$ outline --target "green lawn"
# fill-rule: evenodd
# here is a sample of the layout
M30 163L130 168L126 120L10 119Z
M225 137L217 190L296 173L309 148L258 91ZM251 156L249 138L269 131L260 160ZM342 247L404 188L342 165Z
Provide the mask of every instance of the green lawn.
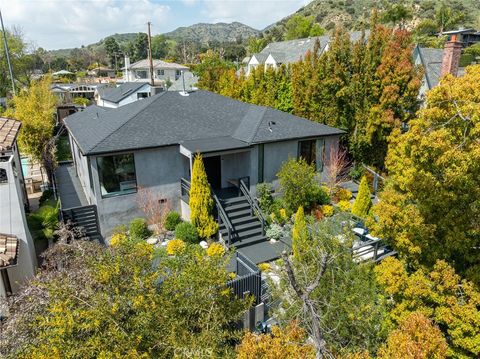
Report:
M72 156L71 156L69 140L67 135L63 135L59 137L57 144L57 161L67 161L72 160Z

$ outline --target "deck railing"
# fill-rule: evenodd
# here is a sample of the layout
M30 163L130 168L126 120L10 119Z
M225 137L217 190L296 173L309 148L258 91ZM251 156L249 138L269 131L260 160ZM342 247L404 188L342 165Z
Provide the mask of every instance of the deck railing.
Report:
M235 272L238 277L228 282L226 286L231 288L236 296L240 298L244 298L248 295L254 295L254 305L258 305L263 300L261 299L262 293L262 282L260 269L246 257L237 251L234 255L235 265Z

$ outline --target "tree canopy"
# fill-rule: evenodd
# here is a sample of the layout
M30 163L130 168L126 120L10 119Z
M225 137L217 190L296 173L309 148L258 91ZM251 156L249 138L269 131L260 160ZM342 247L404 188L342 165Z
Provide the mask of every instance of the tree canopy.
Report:
M237 299L226 286L228 276L225 267L228 257L210 256L198 245L183 246L172 255L168 255L165 249L155 251L152 246L143 241L134 241L122 235L108 248L91 242L73 241L69 244L61 242L47 251L45 266L30 284L25 287L12 304L9 317L2 327L0 333L2 344L0 352L8 358L47 358L96 357L107 358L120 357L139 358L216 357L231 356L234 349L231 343L242 335L230 325L239 319L251 302Z
M419 111L417 118L411 121L409 130L402 135L398 128L392 137L386 162L389 175L385 190L380 195L380 202L373 208L377 219L371 222L371 228L378 236L391 240L395 248L413 265L423 264L431 267L439 259L444 259L453 265L457 271L480 284L480 254L477 249L480 245L480 230L479 226L480 208L478 204L480 200L480 66L467 67L465 76L457 78L450 76L444 77L439 86L428 92L426 107Z

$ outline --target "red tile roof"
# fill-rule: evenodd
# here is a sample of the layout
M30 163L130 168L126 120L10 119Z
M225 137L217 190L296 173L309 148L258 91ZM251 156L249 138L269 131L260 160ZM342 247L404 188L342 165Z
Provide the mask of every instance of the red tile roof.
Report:
M21 126L21 122L16 120L5 118L0 118L0 151L7 151L11 149L15 141Z
M18 239L16 236L8 234L0 234L0 268L15 265L17 261L18 247Z

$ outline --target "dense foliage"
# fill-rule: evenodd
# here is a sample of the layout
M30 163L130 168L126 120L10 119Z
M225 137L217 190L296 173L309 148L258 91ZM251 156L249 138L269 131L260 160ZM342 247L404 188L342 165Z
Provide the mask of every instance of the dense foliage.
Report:
M440 85L428 93L426 108L422 109L415 120L411 122L409 131L401 135L397 129L397 135L393 137L386 163L390 175L386 188L380 196L380 202L373 209L378 220L371 223L372 229L381 237L390 239L397 250L408 260L411 265L422 264L433 266L439 258L452 264L458 272L480 284L480 253L477 249L480 245L480 230L479 226L480 210L480 85L480 66L468 67L465 76L457 78L448 75Z
M311 359L315 358L315 352L313 346L307 342L307 336L304 330L299 326L297 322L293 321L287 326L283 328L274 326L271 333L258 335L259 334L246 333L241 343L237 348L237 359L255 359L259 358L266 359L290 359L294 358Z
M218 71L210 70L218 76L218 81L199 83L200 87L246 102L268 106L346 130L349 149L356 160L382 168L387 149L388 139L394 129L402 128L413 116L419 105L418 94L421 83L421 72L412 62L413 43L410 35L407 31L399 29L393 31L378 24L375 14L371 21L369 37L363 36L356 42L352 41L348 32L339 27L332 36L328 51L320 52L319 43L312 53L307 54L302 60L289 66L281 65L278 69L258 67L247 76L217 65Z
M385 334L382 330L382 323L385 317L386 313L380 289L375 279L373 268L370 264L366 263L361 264L354 261L350 252L352 237L347 227L342 229L342 220L332 216L315 224L307 240L301 242L297 241L297 255L293 257L292 264L294 273L297 279L297 285L302 288L314 288L310 295L312 305L327 347L328 351L336 355L360 351L367 351L374 352L383 340ZM275 314L280 318L289 320L298 319L302 327L306 329L309 335L315 332L312 315L302 314L302 300L294 293L294 289L283 268L280 274L283 283L275 294L274 299L282 299L280 306Z
M70 244L60 243L47 251L45 266L30 284L12 299L9 318L0 327L1 354L8 358L58 358L87 357L112 358L117 357L140 358L207 357L231 356L234 349L230 344L234 340L240 338L240 334L230 324L239 319L249 303L235 298L225 286L229 276L224 268L229 258L218 256L208 256L200 246L187 246L170 257L164 249L156 251L148 243L135 241L123 236L115 245L107 248L91 242L74 241Z
M46 170L50 180L53 171L56 166L55 141L52 138L54 134L55 122L55 108L57 100L50 88L51 82L51 78L47 76L40 80L33 82L29 88L22 89L12 100L10 106L5 112L4 116L16 119L22 122L21 130L18 139L20 150L23 154L29 156L32 162L41 164Z
M377 279L382 285L388 298L390 327L396 324L404 325L404 321L408 319L411 313L417 312L423 314L441 328L444 337L449 344L448 355L457 358L478 357L480 353L480 293L473 283L461 279L445 261L437 261L432 270L428 271L421 269L409 274L403 264L398 259L388 258L383 261L375 270L377 274Z

